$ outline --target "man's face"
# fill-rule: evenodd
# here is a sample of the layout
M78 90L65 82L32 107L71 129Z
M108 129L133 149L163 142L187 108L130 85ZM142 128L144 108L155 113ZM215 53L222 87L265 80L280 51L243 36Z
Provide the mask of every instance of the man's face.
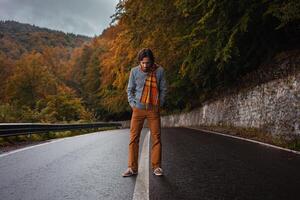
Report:
M148 72L153 63L152 62L150 58L148 57L144 57L143 60L140 61L140 64L143 71Z

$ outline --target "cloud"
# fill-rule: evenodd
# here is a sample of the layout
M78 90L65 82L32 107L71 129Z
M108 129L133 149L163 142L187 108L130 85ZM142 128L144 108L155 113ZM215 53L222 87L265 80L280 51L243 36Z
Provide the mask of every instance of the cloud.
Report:
M101 34L104 29L109 26L110 20L111 22L110 16L114 14L115 10L115 7L119 0L48 0L0 0L0 20L14 20L25 23L34 24L38 26L50 28L50 29L61 30L65 32L71 32L77 34L92 36Z

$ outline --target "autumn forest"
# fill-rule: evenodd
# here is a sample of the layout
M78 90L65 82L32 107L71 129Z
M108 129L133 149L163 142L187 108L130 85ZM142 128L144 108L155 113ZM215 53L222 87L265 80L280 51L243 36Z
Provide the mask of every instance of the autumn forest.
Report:
M129 119L131 111L127 101L126 88L130 69L138 64L136 59L137 53L141 48L148 47L153 50L157 63L165 68L168 82L168 92L163 114L174 113L190 110L199 106L220 91L237 86L242 77L258 69L262 63L272 59L278 53L299 48L300 16L300 2L296 0L256 0L252 1L242 0L238 1L228 0L221 1L209 0L176 0L172 1L162 0L147 1L143 0L125 0L118 3L115 13L111 18L111 25L100 35L93 38L41 28L27 24L23 24L13 21L0 21L0 122L65 122L122 120Z

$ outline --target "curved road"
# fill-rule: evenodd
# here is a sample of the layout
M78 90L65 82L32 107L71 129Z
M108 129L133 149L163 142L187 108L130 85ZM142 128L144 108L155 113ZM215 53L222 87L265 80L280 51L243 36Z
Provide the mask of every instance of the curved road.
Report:
M136 177L122 178L121 173L127 168L127 160L129 136L129 129L99 132L68 138L55 140L47 143L0 155L0 199L11 200L31 200L80 199L84 200L109 199L135 199L141 181L147 182L145 191L140 191L144 199L252 199L295 199L299 198L300 176L300 155L240 140L186 128L169 128L162 129L163 161L162 166L166 175L162 177L155 177L150 170L150 165L140 165L141 169L140 174ZM145 137L149 133L149 129L143 129L140 145L140 163L145 159L149 159L149 137Z

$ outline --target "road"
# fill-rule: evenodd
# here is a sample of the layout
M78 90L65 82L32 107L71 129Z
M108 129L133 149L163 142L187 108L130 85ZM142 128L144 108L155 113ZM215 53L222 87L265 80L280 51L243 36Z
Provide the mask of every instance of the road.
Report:
M162 130L163 161L162 166L166 175L162 177L155 177L152 173L150 164L141 170L148 170L149 174L141 171L137 177L122 178L121 173L127 168L127 160L129 136L129 129L113 130L93 133L64 139L60 139L14 152L0 155L0 199L13 200L76 199L133 199L137 191L141 180L149 181L147 191L141 191L145 199L262 199L298 199L300 180L300 155L240 140L186 128L167 128ZM150 142L149 137L144 137L149 133L149 129L143 129L140 145L140 156L143 149L149 157L149 150L144 144ZM140 162L145 158L141 155Z

